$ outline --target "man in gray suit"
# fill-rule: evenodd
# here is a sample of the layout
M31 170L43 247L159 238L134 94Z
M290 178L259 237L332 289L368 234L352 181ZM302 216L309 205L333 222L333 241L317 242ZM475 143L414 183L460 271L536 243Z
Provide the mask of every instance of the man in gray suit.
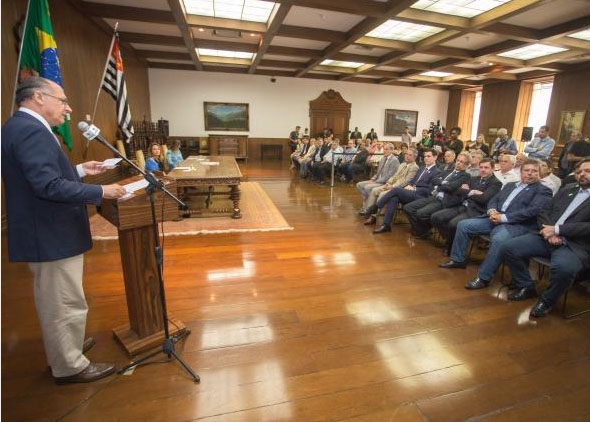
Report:
M359 211L359 214L364 215L367 207L367 201L372 190L377 187L385 185L388 180L396 173L400 165L399 161L393 154L394 146L390 143L386 143L383 148L383 156L379 162L375 175L368 180L364 181L358 182L356 186L360 193L364 203Z

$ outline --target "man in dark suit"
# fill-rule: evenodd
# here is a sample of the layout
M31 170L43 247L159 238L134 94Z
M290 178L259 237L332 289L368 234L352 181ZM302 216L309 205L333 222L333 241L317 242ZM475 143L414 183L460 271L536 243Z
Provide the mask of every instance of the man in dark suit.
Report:
M590 266L590 158L586 158L575 167L575 176L578 184L560 190L539 215L538 224L540 231L523 235L507 242L504 255L517 290L508 296L508 300L522 300L538 296L528 268L529 258L536 256L550 258L551 262L549 285L529 314L533 317L542 317L550 312L561 295L567 290L579 271Z
M410 223L412 235L416 238L421 239L427 238L430 234L431 225L430 218L433 213L442 209L458 205L462 202L463 196L463 192L461 186L469 182L471 176L465 171L471 161L471 155L467 152L461 152L455 163L454 169L446 172L441 172L432 182L434 189L428 197L417 199L405 205L404 210Z
M94 185L82 183L80 178L88 174L97 174L105 171L100 162L92 161L73 167L49 127L63 124L66 114L72 112L62 89L58 84L39 77L30 77L16 90L16 102L20 108L2 127L1 160L7 207L9 260L19 262L28 262L34 277L34 296L48 362L57 384L94 381L114 372L114 364L92 363L83 355L87 307L82 285L83 267L83 253L92 247L86 204L100 205L102 198L119 198L125 194L125 189L118 185Z
M378 214L383 207L388 206L383 223L380 227L373 231L374 234L378 234L391 231L391 226L395 212L399 203L406 204L414 200L428 196L432 189L431 181L440 173L436 166L436 157L433 150L427 149L423 151L424 157L423 157L425 165L419 169L411 182L403 188L399 187L387 191L383 196L379 198L375 206L377 210L369 210L369 214L374 213Z
M483 158L479 164L479 169L480 175L471 178L469 184L464 184L461 188L464 199L461 204L454 206L445 208L432 214L431 218L431 222L445 240L445 256L449 256L451 247L454 238L458 223L462 220L475 217L486 213L487 205L491 198L500 191L502 184L494 175L494 160L490 158Z
M443 268L465 268L470 239L478 235L489 234L491 239L490 246L485 259L479 267L477 276L464 286L468 289L479 289L487 287L503 259L503 250L507 240L519 236L528 232L536 227L536 219L542 209L552 197L552 191L540 183L539 161L535 159L526 159L521 168L521 181L517 183L513 182L507 183L499 193L491 199L488 205L487 215L463 220L458 225L450 256L451 260L439 266Z

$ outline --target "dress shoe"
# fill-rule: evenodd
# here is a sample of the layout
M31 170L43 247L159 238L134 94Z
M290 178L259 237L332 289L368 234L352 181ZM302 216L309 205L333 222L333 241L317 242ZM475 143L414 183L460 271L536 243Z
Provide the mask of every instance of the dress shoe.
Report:
M364 225L375 225L376 223L376 217L371 215L364 223Z
M531 310L530 312L530 316L535 318L542 317L546 316L549 312L550 313L553 308L553 307L546 303L541 299L540 299Z
M86 368L77 374L64 377L54 377L55 383L61 385L75 383L86 383L95 381L110 375L115 372L115 365L112 363L91 363Z
M490 281L481 279L482 278L477 277L470 281L464 286L466 289L473 290L487 288L490 283Z
M448 261L444 263L440 264L439 263L439 267L448 269L459 268L464 269L468 266L466 262L458 262L451 260Z
M391 228L390 226L382 225L381 226L373 231L374 234L379 234L387 232L391 232Z
M516 291L513 293L508 294L507 298L511 301L520 301L535 297L537 296L537 293L534 287L532 288L521 288Z

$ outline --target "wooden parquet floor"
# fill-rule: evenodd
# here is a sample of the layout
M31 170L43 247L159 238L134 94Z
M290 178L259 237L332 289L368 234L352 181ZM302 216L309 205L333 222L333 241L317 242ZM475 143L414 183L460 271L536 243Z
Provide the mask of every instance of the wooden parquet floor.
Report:
M294 231L170 237L165 239L165 280L169 312L193 331L176 349L202 379L195 385L176 361L139 366L132 374L112 377L89 384L56 386L49 376L33 302L30 274L25 264L9 264L3 238L2 271L2 419L8 421L191 421L447 421L464 420L507 421L589 421L590 413L590 313L567 321L556 312L541 320L529 321L528 312L535 300L509 304L503 292L498 299L498 281L485 291L466 291L462 285L475 274L477 263L464 270L444 270L437 267L445 258L432 241L412 240L406 224L395 225L392 233L373 235L356 214L360 203L356 188L338 182L334 188L315 185L289 172L287 163L269 162L241 164L247 179L262 184ZM115 361L120 368L130 361L112 337L111 329L128 321L117 241L96 241L93 250L86 255L85 289L90 309L86 331L99 342L87 355L95 361ZM572 307L586 298L572 296Z

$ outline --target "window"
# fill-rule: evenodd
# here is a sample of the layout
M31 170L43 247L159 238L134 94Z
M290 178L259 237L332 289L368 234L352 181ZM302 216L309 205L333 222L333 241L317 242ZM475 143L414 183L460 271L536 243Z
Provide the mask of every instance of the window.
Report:
M533 127L533 133L536 133L540 126L546 125L546 123L553 85L553 81L548 82L537 82L533 84L531 103L526 126Z
M478 135L478 127L480 111L481 107L482 91L477 91L475 94L473 110L473 117L471 131L471 140L475 140Z

